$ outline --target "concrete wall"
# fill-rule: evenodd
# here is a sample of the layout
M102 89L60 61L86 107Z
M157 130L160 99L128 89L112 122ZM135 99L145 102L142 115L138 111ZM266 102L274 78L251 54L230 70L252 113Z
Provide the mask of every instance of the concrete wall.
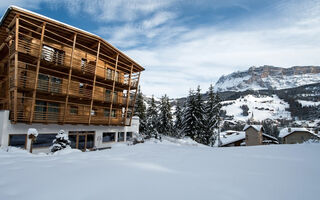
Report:
M258 131L252 127L250 127L245 130L246 134L246 146L261 145L262 143L262 132L260 131Z
M9 111L5 111L1 110L0 113L0 146L4 147L8 146L9 134L27 134L28 128L36 128L39 134L53 134L58 133L58 131L62 129L67 133L70 131L94 131L95 133L94 143L96 148L107 148L112 146L115 142L106 143L102 142L102 138L103 132L133 132L133 137L134 134L139 132L139 117L133 117L131 126L113 126L79 125L73 125L67 124L63 125L53 124L45 124L35 123L30 125L22 123L12 124L9 119ZM49 148L34 148L33 151L34 153L41 152L49 152ZM29 147L31 142L29 138L27 140L27 147ZM126 133L125 135L125 142L126 140ZM117 134L116 135L116 142L117 140Z
M315 136L308 132L296 131L298 132L293 132L293 133L283 138L283 143L286 144L291 144L302 143L310 139L316 138L315 137Z

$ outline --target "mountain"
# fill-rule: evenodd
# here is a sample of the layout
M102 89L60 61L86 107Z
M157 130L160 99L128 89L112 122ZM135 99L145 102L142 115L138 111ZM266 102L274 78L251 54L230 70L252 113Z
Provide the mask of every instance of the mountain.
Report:
M270 66L262 66L260 67L252 67L245 71L240 71L224 76L220 77L215 86L215 91L219 92L232 91L238 92L242 91L251 90L278 90L298 87L300 86L318 83L320 82L320 66L296 66L289 68L285 68Z

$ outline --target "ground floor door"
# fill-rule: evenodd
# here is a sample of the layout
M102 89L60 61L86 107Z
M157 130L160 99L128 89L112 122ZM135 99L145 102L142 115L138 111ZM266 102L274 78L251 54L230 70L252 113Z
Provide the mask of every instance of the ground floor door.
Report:
M71 142L71 147L74 148L84 151L87 149L89 149L89 150L94 148L94 144L95 132L93 131L69 131L69 139Z

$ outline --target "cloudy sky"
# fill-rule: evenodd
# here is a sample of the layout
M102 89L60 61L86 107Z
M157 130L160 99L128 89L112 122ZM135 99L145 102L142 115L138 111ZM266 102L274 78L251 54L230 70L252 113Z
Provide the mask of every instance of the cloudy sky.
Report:
M221 75L243 70L253 66L271 65L285 67L300 65L320 65L320 0L314 0L177 0L65 0L6 0L0 2L0 9L3 14L9 5L16 5L61 21L99 35L124 52L146 68L142 75L141 80L142 91L148 95L154 94L158 97L166 93L171 97L178 97L185 96L190 88L195 88L199 84L203 91L216 82Z

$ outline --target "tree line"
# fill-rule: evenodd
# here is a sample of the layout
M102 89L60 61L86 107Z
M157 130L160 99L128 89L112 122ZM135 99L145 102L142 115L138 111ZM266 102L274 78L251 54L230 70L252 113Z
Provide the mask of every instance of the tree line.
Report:
M176 103L174 111L172 111L173 104L167 95L162 96L159 102L156 102L153 95L149 103L146 105L146 101L139 87L135 107L135 112L134 114L140 118L139 132L147 138L156 137L156 138L160 135L165 135L178 138L182 138L187 136L200 143L207 145L213 145L217 136L218 129L220 121L221 101L218 94L214 92L213 86L211 84L206 94L202 96L200 86L197 87L196 91L190 90L188 96L184 102Z

